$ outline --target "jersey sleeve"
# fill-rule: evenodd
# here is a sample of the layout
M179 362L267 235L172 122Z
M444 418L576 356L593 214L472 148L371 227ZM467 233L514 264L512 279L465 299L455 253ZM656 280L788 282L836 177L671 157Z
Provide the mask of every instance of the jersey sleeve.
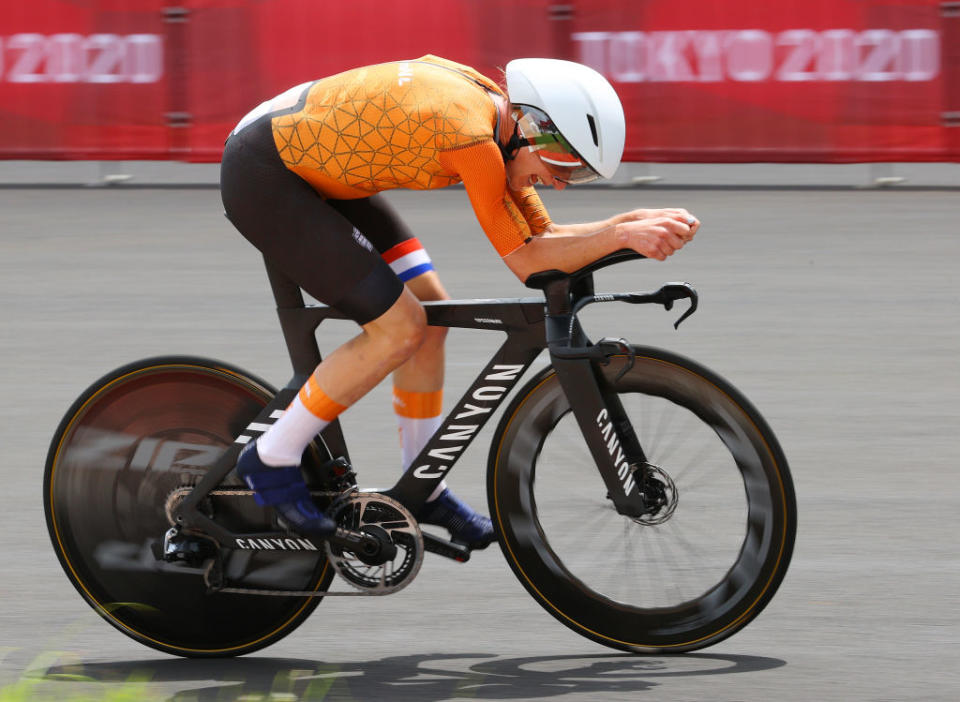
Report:
M486 140L471 145L445 151L440 154L440 163L447 170L457 174L463 182L475 213L482 228L501 257L508 255L528 241L533 236L541 233L551 224L545 208L533 188L527 188L515 194L506 186L506 172L500 152L493 140Z
M519 209L530 228L533 236L538 236L548 229L552 224L547 211L535 188L531 186L518 191L506 189Z

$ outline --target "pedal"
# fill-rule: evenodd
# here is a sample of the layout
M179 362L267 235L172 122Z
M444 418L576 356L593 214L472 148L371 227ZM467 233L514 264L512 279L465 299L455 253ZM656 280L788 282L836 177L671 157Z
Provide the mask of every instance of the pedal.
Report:
M450 541L443 539L428 532L424 531L422 532L425 551L433 553L463 563L468 561L471 553L471 549L463 545L454 543Z

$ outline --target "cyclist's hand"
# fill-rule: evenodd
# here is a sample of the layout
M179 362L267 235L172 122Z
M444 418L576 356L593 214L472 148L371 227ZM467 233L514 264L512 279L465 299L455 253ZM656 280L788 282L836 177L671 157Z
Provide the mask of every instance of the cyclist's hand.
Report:
M619 222L626 222L646 220L664 217L668 217L684 223L688 225L690 230L687 241L693 238L700 226L700 221L687 210L682 208L664 208L660 209L636 209L618 216L616 219Z
M617 225L617 234L626 246L649 258L664 260L681 248L694 236L696 223L690 224L672 216L657 216L624 222Z

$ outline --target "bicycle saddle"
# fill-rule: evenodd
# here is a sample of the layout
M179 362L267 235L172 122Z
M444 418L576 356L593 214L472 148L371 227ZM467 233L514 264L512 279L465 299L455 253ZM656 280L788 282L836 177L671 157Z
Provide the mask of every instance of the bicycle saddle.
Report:
M554 269L545 270L530 275L524 282L525 286L534 289L545 289L548 284L568 277L574 282L603 268L628 260L647 258L631 249L622 249L604 256L573 272L569 273Z

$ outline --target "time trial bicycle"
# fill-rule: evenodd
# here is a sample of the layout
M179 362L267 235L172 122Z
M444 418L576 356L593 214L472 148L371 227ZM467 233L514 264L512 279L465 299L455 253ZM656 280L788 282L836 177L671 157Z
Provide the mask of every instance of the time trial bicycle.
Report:
M114 627L148 646L182 656L209 657L245 654L273 643L299 626L326 595L390 595L415 579L426 552L465 562L471 549L421 529L415 516L543 349L550 362L511 397L493 436L487 467L488 505L502 553L525 589L555 618L581 635L610 647L637 652L684 652L710 646L742 629L769 603L788 570L797 520L794 490L785 457L770 427L746 398L719 375L678 354L613 338L590 341L577 318L587 304L615 302L664 305L690 301L678 324L697 309L697 292L687 283L670 283L653 292L595 294L593 272L640 255L621 250L571 274L549 271L532 276L526 284L543 292L533 298L425 302L430 325L500 331L507 337L400 480L387 491L360 490L340 424L332 422L304 452L302 468L314 499L339 524L336 533L323 540L290 533L232 471L239 451L276 421L321 359L315 332L324 320L345 318L330 306L306 305L299 287L266 265L294 375L281 390L230 364L186 356L151 358L121 367L95 382L68 410L52 441L45 470L44 503L49 534L63 568L84 599Z

